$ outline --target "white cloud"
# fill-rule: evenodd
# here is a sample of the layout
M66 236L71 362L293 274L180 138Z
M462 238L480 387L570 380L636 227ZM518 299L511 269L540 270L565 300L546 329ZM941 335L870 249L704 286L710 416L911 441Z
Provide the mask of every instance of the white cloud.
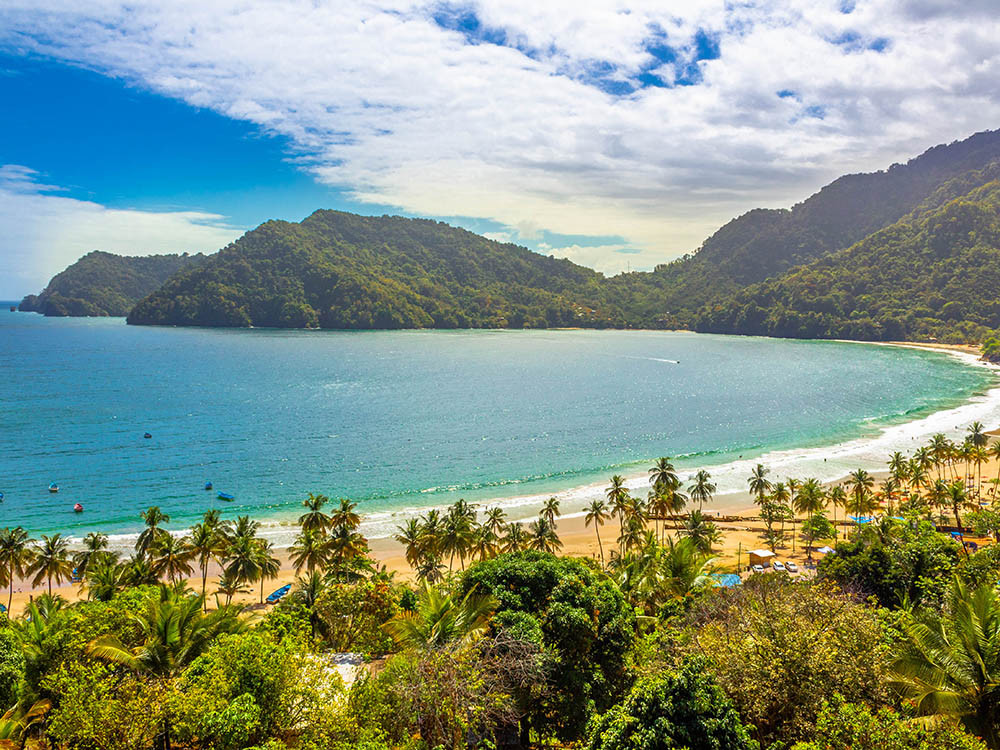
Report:
M843 172L880 168L936 144L1000 125L1000 21L992 0L856 0L852 13L841 12L844 0L776 0L766 3L732 3L722 0L581 2L577 0L474 0L466 4L401 0L288 0L278 4L240 0L136 0L127 4L108 0L6 0L0 14L0 48L48 55L87 66L290 137L317 179L353 190L356 197L432 216L466 216L498 220L511 231L620 236L640 249L646 266L693 249L728 218L757 205L789 205ZM643 72L668 81L701 76L699 85L644 89L616 97L595 84L601 70L607 82L635 82ZM473 12L492 43L470 44L461 31L442 29L434 14ZM693 60L699 32L719 45L720 59ZM676 65L655 60L648 51L652 43L671 45L679 61ZM600 266L621 262L608 247L605 256L573 251Z
M225 224L222 216L197 212L155 212L112 208L55 194L59 188L37 182L37 172L20 165L2 165L0 169L0 299L17 299L27 289L37 293L43 288L55 269L62 269L89 251L100 250L131 255L184 252L215 251L238 237L243 231Z

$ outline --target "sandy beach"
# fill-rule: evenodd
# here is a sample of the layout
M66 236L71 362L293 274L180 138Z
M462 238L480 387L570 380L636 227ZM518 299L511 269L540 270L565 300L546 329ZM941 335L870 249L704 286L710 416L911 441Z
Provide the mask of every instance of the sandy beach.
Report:
M719 570L733 573L747 566L749 550L765 547L763 535L765 527L749 494L745 492L730 492L719 497L703 509L708 515L714 517L724 538L714 551ZM582 513L575 512L564 503L563 508L566 515L558 519L558 533L563 545L561 554L599 559L600 551L594 526L587 527ZM403 547L390 537L382 536L369 540L372 556L401 580L413 580L413 573L405 559ZM778 559L794 561L804 568L807 561L804 547L797 534L792 534L788 524L785 548L778 548ZM296 576L285 549L279 549L277 554L282 563L280 574L264 584L264 596L284 584L294 581ZM978 350L972 346L890 341L888 345L935 349L968 356L977 354ZM12 611L19 614L31 597L45 591L44 585L33 590L23 581L15 581ZM617 535L617 523L610 519L600 530L606 557L614 546ZM71 601L87 596L79 585L65 583L53 586L53 592ZM983 494L988 497L990 486L985 482L997 476L998 466L994 460L982 466ZM250 605L260 602L259 584L253 592L236 597L235 601ZM647 488L643 477L633 477L628 484L634 493L644 496ZM208 590L210 605L213 601L214 582L221 571L214 565L209 569ZM512 520L528 516L529 506L514 507L509 515ZM190 588L201 591L200 571L186 579ZM850 527L843 522L844 509L838 509L838 530L842 536ZM781 481L787 477L778 465L771 474L772 481ZM824 477L829 485L838 483L847 477L845 472L837 477ZM888 472L868 469L877 480L883 479ZM991 436L1000 434L1000 425L988 424ZM6 591L0 598L0 602L7 603ZM487 507L490 503L480 503L480 509ZM746 462L749 467L755 463L754 459ZM769 466L766 456L762 461ZM668 522L668 533L672 533Z

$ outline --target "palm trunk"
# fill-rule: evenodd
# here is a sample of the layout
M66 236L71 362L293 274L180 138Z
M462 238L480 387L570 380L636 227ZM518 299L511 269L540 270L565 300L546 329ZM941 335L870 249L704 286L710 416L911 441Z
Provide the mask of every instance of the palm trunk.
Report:
M50 598L52 595L52 578L50 573L48 576L48 591Z
M14 579L13 569L10 574L10 581L9 596L7 608L7 615L9 619L12 616L11 613L12 600Z
M595 523L595 529L599 545L602 567L603 568L605 564L604 559L602 542L601 541L599 531L599 524Z

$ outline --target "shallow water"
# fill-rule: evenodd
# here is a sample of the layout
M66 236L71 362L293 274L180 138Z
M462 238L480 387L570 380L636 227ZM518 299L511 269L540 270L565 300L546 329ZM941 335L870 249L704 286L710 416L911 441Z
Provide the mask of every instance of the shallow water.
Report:
M248 512L279 524L294 518L307 491L350 497L369 518L368 533L384 533L398 512L448 503L461 496L474 501L502 498L528 506L547 493L562 492L571 511L611 474L640 475L656 455L674 456L681 467L713 465L722 492L741 488L749 461L766 453L782 473L834 473L852 463L880 460L896 445L908 446L922 429L954 429L995 409L992 372L935 352L855 344L655 332L589 331L456 331L354 332L147 328L125 326L121 319L55 319L0 312L0 436L1 525L22 524L34 534L57 531L79 536L91 529L126 535L140 528L139 510L157 503L172 517L171 527L187 526L213 505L230 515ZM840 443L846 452L831 463L809 448ZM225 504L201 488L206 480L237 498ZM967 411L933 417L934 412L959 407ZM71 513L75 501L86 506L84 514ZM53 496L46 489L54 480L62 490Z

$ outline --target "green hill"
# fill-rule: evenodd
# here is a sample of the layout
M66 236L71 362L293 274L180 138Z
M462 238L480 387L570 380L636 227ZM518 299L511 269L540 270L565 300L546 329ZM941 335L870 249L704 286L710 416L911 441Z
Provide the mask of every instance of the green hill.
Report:
M791 337L889 340L893 339L979 341L1000 327L1000 165L995 165L946 184L923 206L897 222L874 233L854 245L771 280L744 289L726 303L705 308L696 319L696 330ZM990 180L963 193L972 184Z
M38 295L27 295L19 305L19 311L38 312L48 316L125 316L138 301L158 288L172 275L183 268L202 262L206 256L181 254L142 256L122 256L94 250L52 278L45 289Z
M625 325L620 308L604 303L603 275L565 260L550 258L511 244L502 244L439 222L386 216L370 217L322 209L297 224L270 220L198 266L176 276L132 309L127 321L134 324L348 328L352 329L492 327L592 326Z

